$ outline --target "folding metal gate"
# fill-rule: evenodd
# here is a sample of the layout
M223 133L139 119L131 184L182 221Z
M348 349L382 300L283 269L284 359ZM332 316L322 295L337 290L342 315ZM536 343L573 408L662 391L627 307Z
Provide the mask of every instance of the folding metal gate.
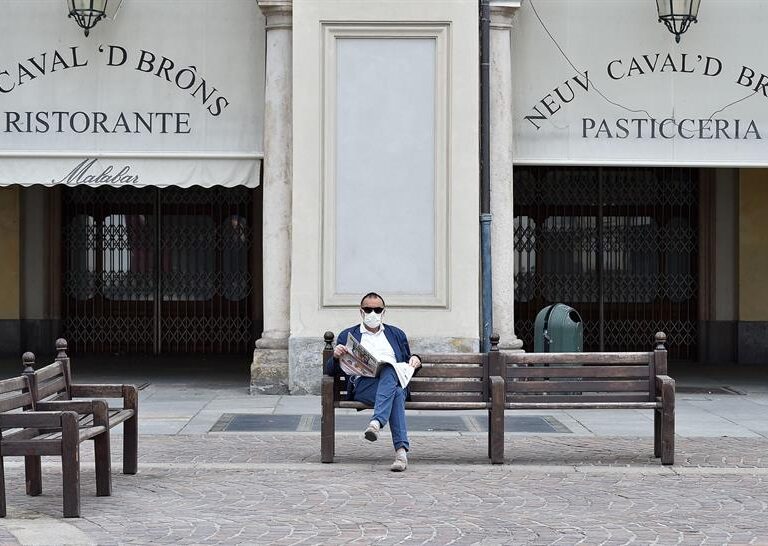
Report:
M538 311L549 303L564 302L575 308L584 320L584 349L588 351L609 350L650 350L655 331L665 331L671 358L696 359L698 308L698 171L691 169L563 167L516 167L514 176L516 333L528 348L533 348L533 322Z
M226 189L91 188L66 188L63 199L63 303L64 335L76 352L183 353L229 353L250 351L254 337L251 304L252 190L245 188Z

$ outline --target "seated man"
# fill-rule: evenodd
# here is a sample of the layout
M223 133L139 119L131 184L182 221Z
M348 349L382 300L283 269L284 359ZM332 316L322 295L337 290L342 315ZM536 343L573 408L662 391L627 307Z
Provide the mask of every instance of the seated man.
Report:
M409 395L408 389L401 388L396 372L392 366L384 366L378 377L349 376L347 398L373 406L374 410L373 417L364 433L364 437L371 442L378 439L380 429L389 422L396 456L390 470L400 472L406 470L409 445L405 413L405 402ZM325 365L327 374L344 374L340 367L338 358L346 352L347 336L351 335L378 360L392 363L399 362L408 362L415 370L421 367L421 361L418 355L411 355L407 337L403 331L393 326L382 323L385 306L383 298L377 293L372 292L365 295L361 301L360 312L362 323L346 329L339 334L333 356Z

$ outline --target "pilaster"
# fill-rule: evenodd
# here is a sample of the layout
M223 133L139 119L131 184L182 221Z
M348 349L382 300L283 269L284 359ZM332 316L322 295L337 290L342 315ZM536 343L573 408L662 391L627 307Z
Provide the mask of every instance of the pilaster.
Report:
M259 7L266 18L266 58L264 135L263 215L262 233L263 241L263 298L264 330L256 345L251 371L251 392L269 394L286 392L288 383L288 339L290 331L290 306L292 187L292 0L258 0Z
M503 351L516 351L522 349L522 341L517 338L514 329L514 304L515 300L514 279L515 267L513 195L513 140L512 67L512 32L514 15L521 1L491 1L490 72L490 114L491 148L490 152L491 174L491 209L492 219L491 240L493 256L492 271L494 331L500 335L499 349Z

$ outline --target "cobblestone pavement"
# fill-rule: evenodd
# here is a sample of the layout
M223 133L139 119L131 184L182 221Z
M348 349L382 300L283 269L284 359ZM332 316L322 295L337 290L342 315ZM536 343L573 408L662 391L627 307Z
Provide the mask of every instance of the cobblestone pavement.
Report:
M410 468L400 475L388 471L392 450L386 435L376 444L366 443L356 434L337 434L337 464L320 464L318 433L274 433L142 436L139 475L121 475L119 457L113 461L113 496L96 498L90 445L82 453L82 519L61 519L61 474L56 459L44 460L44 494L36 498L24 496L23 464L16 458L6 460L9 517L0 524L0 543L185 544L315 544L320 543L401 544L768 544L768 441L764 438L678 438L676 466L662 467L652 457L651 438L547 436L507 436L507 464L498 467L486 463L486 437L481 434L414 434ZM34 521L48 531L36 537L29 530ZM113 451L119 456L120 438L114 438Z

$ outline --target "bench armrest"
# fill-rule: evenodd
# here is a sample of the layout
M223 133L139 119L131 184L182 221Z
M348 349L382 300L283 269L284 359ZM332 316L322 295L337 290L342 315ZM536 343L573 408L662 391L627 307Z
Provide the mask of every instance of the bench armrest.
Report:
M123 387L126 385L118 384L70 384L70 390L72 397L91 397L98 396L108 398L123 398Z
M666 375L656 375L656 388L657 396L663 406L674 412L675 400L675 380Z
M137 409L138 401L138 390L135 385L127 384L73 384L69 386L72 398L86 398L90 397L111 398L123 398L125 409Z
M505 389L506 385L504 379L500 376L491 375L489 378L489 387L490 385L489 393L491 397L492 407L497 409L503 411L506 396Z
M670 385L674 391L675 385L675 380L667 375L656 375L656 387L657 391L661 391L665 385Z
M85 401L77 400L59 400L55 401L43 401L36 403L36 410L49 411L73 411L79 414L88 414L107 411L107 402L104 400L89 400Z
M42 410L55 410L71 412L78 414L93 414L93 424L97 426L104 426L109 428L109 422L108 405L106 400L96 399L98 400L80 401L50 401L40 402L35 406Z
M323 399L328 398L333 401L335 401L335 392L334 387L335 381L335 377L330 375L323 375L321 382L321 394Z
M4 413L0 414L0 429L19 428L61 428L63 414L72 412L54 411L27 411L20 413Z

